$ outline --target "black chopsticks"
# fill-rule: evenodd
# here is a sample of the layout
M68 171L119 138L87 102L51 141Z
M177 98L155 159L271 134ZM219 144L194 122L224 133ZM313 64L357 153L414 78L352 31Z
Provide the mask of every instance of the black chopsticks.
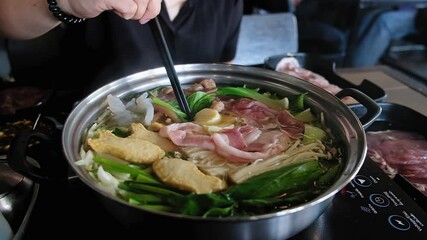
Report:
M149 21L150 28L154 36L156 42L161 51L162 60L164 64L170 81L177 100L181 110L187 114L187 119L190 121L194 118L190 110L187 100L183 91L180 84L177 74L175 70L174 64L172 59L166 42L160 25L159 21L157 17Z

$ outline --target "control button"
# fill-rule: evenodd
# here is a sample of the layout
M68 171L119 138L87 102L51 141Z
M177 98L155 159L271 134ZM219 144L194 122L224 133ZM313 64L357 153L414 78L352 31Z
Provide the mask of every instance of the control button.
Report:
M348 195L349 196L352 198L356 198L357 197L357 193L355 192L350 191L346 191L346 192Z
M368 177L362 175L358 175L351 181L357 185L363 187L367 187L371 186L372 182L371 181Z
M401 216L397 215L391 215L390 217L389 215L388 221L390 225L398 230L402 231L406 231L410 229L410 224L408 220Z
M372 213L371 209L369 207L361 206L360 205L360 209L364 212L368 213Z
M371 194L369 198L371 202L375 205L379 207L385 207L389 206L390 203L388 199L384 196L380 194Z

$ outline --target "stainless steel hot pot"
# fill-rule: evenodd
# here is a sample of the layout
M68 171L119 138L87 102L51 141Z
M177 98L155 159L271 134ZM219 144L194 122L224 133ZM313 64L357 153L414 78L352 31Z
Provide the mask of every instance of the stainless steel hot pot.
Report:
M361 119L357 118L350 109L335 96L307 82L285 74L269 70L242 66L217 64L191 64L175 66L182 85L190 84L208 78L214 79L220 85L228 85L257 87L286 96L292 94L308 92L308 103L313 110L324 113L327 124L338 138L342 140L345 150L345 168L339 179L325 192L313 200L299 206L278 212L248 217L218 218L212 218L192 217L143 209L121 200L100 189L85 170L74 164L79 158L79 151L85 131L105 109L108 93L122 98L132 93L144 91L163 85L170 85L165 69L161 68L149 70L122 78L100 88L88 96L77 105L66 120L62 135L63 150L67 160L80 179L88 186L95 191L106 208L124 224L129 231L145 236L146 231L152 231L153 236L161 236L184 237L188 239L286 239L305 229L319 217L329 205L334 195L352 180L363 164L367 149L364 127L370 124L379 114L381 109L374 101L356 90L346 89L339 93L339 97L352 96L367 107L367 114Z

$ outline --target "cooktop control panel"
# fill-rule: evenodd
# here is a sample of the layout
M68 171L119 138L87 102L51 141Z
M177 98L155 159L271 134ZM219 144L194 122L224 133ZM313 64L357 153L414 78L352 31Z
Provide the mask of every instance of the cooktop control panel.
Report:
M371 160L367 158L363 166L354 179L334 197L331 204L326 211L316 222L303 232L291 239L312 239L311 236L321 236L321 239L399 239L427 239L427 213L387 175Z
M355 211L362 219L366 218L368 223L371 222L381 226L378 230L389 233L389 239L403 239L411 236L410 239L414 239L418 236L422 239L427 239L427 214L405 193L387 175L382 173L370 159L367 159L364 168L359 173L341 192L342 198L345 198L344 202L349 201L357 201L359 204L352 203L352 207L359 208L359 212Z

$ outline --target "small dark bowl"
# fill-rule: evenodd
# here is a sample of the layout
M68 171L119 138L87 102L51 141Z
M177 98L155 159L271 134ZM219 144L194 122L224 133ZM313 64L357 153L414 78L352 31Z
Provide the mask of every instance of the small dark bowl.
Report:
M387 95L384 89L375 84L368 80L363 80L360 85L356 85L344 79L336 74L335 67L335 63L329 60L319 57L321 56L307 54L303 53L297 53L291 54L287 53L289 54L284 54L271 56L265 59L264 63L264 67L268 69L275 70L277 65L283 57L293 57L297 59L301 67L309 70L323 76L326 79L332 84L336 85L341 88L353 88L358 90L364 93L369 97L377 102L381 102L385 99Z
M416 111L408 107L394 103L379 103L382 109L380 116L376 118L374 122L365 130L366 132L373 131L398 130L418 133L422 135L427 139L427 129L425 125L427 122L427 117ZM415 188L404 176L398 174L392 179L425 210L427 211L427 207L424 202L427 202L427 195ZM349 108L359 117L364 115L366 111L361 105L354 105Z

